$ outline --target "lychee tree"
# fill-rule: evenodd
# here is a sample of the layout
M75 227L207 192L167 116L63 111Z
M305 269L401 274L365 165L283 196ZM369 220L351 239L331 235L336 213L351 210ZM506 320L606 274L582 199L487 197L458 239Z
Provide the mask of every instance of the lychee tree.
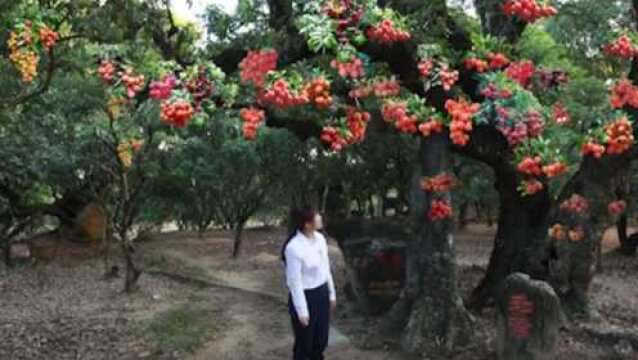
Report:
M522 271L560 284L562 274L549 274L547 248L557 249L558 259L579 258L579 262L568 262L565 298L576 304L586 303L586 290L589 280L586 270L593 260L584 255L593 243L599 229L583 225L587 222L601 224L599 206L588 211L586 217L574 220L564 202L578 195L593 200L605 199L600 174L606 172L605 181L614 181L613 169L633 158L632 120L623 111L610 112L584 136L581 127L571 127L569 113L557 99L569 76L560 70L542 68L529 59L517 59L513 47L527 24L555 14L556 10L548 5L523 1L487 2L482 8L486 35L469 36L448 14L444 3L426 7L408 2L385 7L369 1L317 2L270 8L301 15L293 26L285 27L287 38L267 37L272 46L253 49L231 59L227 49L215 61L226 74L213 89L208 85L210 73L197 80L202 92L193 92L186 80L179 86L169 85L166 77L159 80L171 91L156 91L158 85L151 85L151 91L164 93L154 97L161 102L162 120L173 127L184 127L199 112L235 112L242 118L245 138L258 136L260 126L286 126L303 137L316 135L332 150L339 151L363 141L370 122L381 122L388 129L420 138L419 171L414 181L412 211L415 222L415 241L409 244L408 281L402 297L383 322L385 331L404 327L403 346L413 351L437 348L452 348L467 340L469 320L456 291L454 255L451 244L450 218L452 213L449 192L456 181L449 175L450 150L482 161L494 168L501 205L496 244L486 278L475 294L479 303L496 294L503 278L513 271ZM613 107L631 106L633 87L624 80L612 89ZM304 39L307 45L293 47L290 41ZM606 53L625 55L610 45ZM426 29L416 19L430 19ZM581 154L573 152L582 145ZM558 226L568 235L562 237ZM444 340L435 345L433 338Z
M572 118L562 99L569 75L559 69L548 68L520 56L525 51L517 46L525 29L537 21L556 15L557 10L548 4L534 0L476 0L482 31L470 34L461 24L472 21L450 13L445 2L338 0L300 2L270 0L267 17L253 16L254 27L264 31L261 37L237 27L229 44L220 39L220 49L211 58L190 66L183 61L150 75L155 79L148 85L134 72L107 58L100 65L100 73L109 87L118 89L106 100L110 125L119 123L112 117L114 105L126 107L128 116L151 101L159 102L162 123L177 130L218 113L241 118L246 139L258 138L261 126L287 127L302 138L317 136L331 151L343 151L365 140L368 129L396 132L419 139L418 169L412 181L411 202L414 238L408 245L407 283L401 297L382 322L384 331L403 330L403 346L410 351L450 350L468 341L470 320L457 292L452 236L450 191L457 185L450 168L451 151L481 161L493 169L500 200L500 213L494 249L485 278L473 294L472 303L481 307L498 294L503 278L516 270L560 284L562 298L580 308L586 307L586 291L591 278L592 249L602 226L609 223L606 213L618 214L624 207L603 191L616 183L618 172L635 159L634 130L637 87L629 80L620 78L611 89L611 102L596 123L586 124ZM113 136L120 190L127 190L128 167L135 166L137 154L132 134L127 137ZM631 36L614 38L604 50L607 55L634 62ZM131 219L125 216L123 225L131 225Z

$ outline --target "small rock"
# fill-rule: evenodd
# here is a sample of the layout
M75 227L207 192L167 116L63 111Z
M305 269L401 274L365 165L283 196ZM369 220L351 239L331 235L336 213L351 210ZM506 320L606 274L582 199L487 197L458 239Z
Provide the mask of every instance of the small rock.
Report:
M624 359L624 358L629 359L632 354L634 354L634 350L631 343L626 339L622 339L614 346L614 350L617 354L619 356Z

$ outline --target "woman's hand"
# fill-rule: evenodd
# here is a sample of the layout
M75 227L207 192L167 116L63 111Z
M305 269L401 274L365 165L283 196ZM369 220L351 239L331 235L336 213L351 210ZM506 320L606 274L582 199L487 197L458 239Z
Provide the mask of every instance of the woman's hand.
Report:
M299 316L299 321L303 327L307 327L309 324L309 317L307 316L301 316L300 318Z
M330 310L332 314L334 314L336 310L336 306L337 306L336 300L330 300Z

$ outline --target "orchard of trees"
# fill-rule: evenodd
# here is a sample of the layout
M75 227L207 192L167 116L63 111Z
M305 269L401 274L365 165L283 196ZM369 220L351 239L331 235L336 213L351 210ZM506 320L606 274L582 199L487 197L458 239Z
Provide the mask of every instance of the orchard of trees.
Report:
M556 1L530 0L419 1L411 0L239 0L235 14L228 14L215 5L207 7L204 30L175 16L170 0L51 1L47 0L0 1L0 12L4 30L0 35L0 244L9 263L9 248L44 228L69 229L84 206L97 202L109 219L104 244L117 244L126 261L125 290L133 293L142 269L136 261L136 235L151 225L176 224L180 229L204 232L214 226L232 230L234 237L233 257L241 258L243 233L251 220L284 219L290 207L311 202L330 219L384 217L388 192L395 192L396 216L407 219L414 238L408 243L406 281L402 295L380 322L380 332L402 332L402 347L410 351L451 349L471 339L471 312L495 305L507 276L518 271L551 284L569 317L588 316L593 310L588 295L604 230L616 226L624 255L636 256L638 240L628 234L628 224L635 220L638 148L636 138L638 107L638 3L629 1L564 0ZM452 232L465 223L468 211L493 220L497 231L485 275L464 299L459 290Z

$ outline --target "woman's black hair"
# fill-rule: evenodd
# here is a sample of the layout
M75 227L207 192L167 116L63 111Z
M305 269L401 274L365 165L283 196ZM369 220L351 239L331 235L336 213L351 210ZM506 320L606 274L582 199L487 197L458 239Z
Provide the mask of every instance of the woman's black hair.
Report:
M290 220L292 223L291 231L287 239L284 243L281 250L281 259L284 263L286 261L285 256L285 251L287 246L294 237L298 231L303 231L306 223L314 221L316 215L316 211L311 207L307 206L302 208L295 208L291 210L290 215Z

